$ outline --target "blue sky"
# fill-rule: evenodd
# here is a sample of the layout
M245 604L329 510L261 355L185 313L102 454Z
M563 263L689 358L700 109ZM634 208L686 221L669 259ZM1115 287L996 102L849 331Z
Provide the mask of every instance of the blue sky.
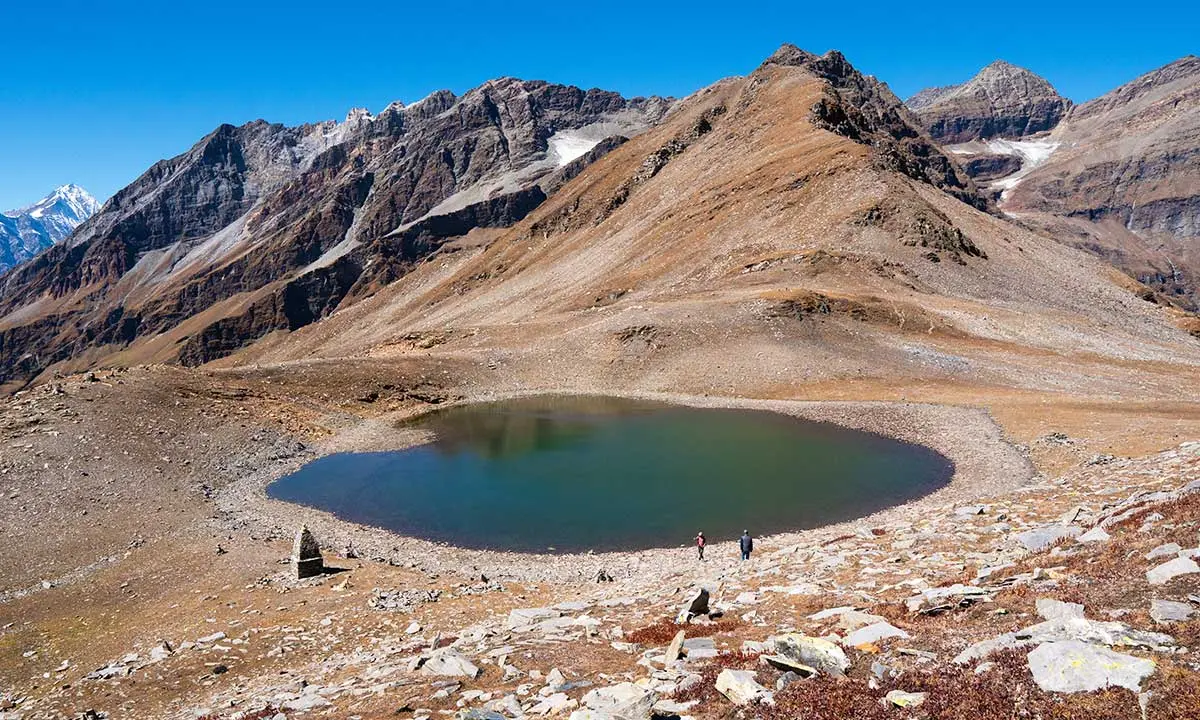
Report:
M1200 53L1200 11L1194 1L996 3L858 2L580 2L576 0L512 3L335 1L271 3L220 0L163 2L10 0L2 15L6 32L0 64L0 210L28 204L61 183L78 182L103 200L160 159L180 153L221 122L241 123L260 118L289 124L343 117L348 108L361 105L377 111L393 100L414 101L441 87L461 92L489 78L507 75L617 90L627 95L684 95L724 76L748 73L780 44L788 41L815 52L838 48L859 68L888 82L902 98L926 86L961 82L992 60L1000 57L1044 75L1072 100L1083 101L1183 55Z

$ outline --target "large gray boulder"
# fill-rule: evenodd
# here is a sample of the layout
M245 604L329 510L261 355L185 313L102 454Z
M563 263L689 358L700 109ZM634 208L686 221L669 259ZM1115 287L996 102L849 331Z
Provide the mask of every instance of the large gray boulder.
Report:
M1153 585L1162 585L1179 576L1189 574L1200 573L1200 567L1193 559L1182 557L1178 557L1149 570L1146 576L1149 583Z
M649 720L654 706L659 696L653 691L632 683L626 682L615 685L591 690L582 699L582 705L593 711L620 720Z
M745 705L767 699L772 697L771 692L757 682L755 671L741 670L723 669L715 681L715 689L736 705Z
M1164 624L1187 621L1198 612L1194 606L1188 603L1155 599L1151 601L1149 614L1156 623Z
M1076 538L1083 534L1083 530L1077 526L1059 525L1050 525L1036 528L1017 534L1014 539L1030 552L1039 552L1066 538Z
M1096 645L1138 647L1157 650L1174 647L1175 641L1170 635L1136 630L1118 622L1095 621L1082 618L1066 618L1046 621L1018 631L1003 634L974 644L964 650L953 660L957 663L964 664L980 660L998 650L1019 648L1040 644L1075 640Z
M793 670L797 666L814 668L820 673L837 676L843 675L850 666L850 662L842 648L828 640L792 633L775 638L776 656L792 664Z
M422 664L420 669L424 674L439 676L476 678L480 673L480 669L459 652L451 648L444 648L432 652Z
M1070 693L1095 691L1111 686L1119 686L1139 693L1141 682L1155 671L1156 666L1153 661L1115 652L1106 648L1076 640L1042 643L1030 653L1027 659L1029 669L1039 687L1044 691Z
M842 641L843 645L850 647L858 647L864 645L877 643L884 639L891 638L906 638L910 637L908 633L886 622L879 622L861 628L845 636Z
M709 614L710 591L704 587L698 587L689 601L681 611L677 617L676 622L682 624L690 621L692 618Z

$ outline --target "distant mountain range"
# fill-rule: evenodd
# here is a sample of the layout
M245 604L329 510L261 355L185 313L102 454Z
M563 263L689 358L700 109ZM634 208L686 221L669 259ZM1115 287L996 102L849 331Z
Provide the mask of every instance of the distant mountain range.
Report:
M1001 60L989 65L965 84L921 91L906 101L927 132L945 147L1011 219L1060 241L1101 256L1164 297L1189 309L1200 308L1200 58L1188 56L1148 73L1092 101L1077 106L1061 96L1045 79Z
M59 187L42 199L32 205L0 214L0 274L62 241L81 224L100 209L100 203L83 188L73 184L68 184Z
M441 90L414 104L351 112L344 120L289 127L264 121L218 127L184 154L155 164L66 240L0 278L0 385L18 386L49 371L67 372L101 364L238 362L267 350L284 359L448 342L453 335L474 338L551 318L582 323L579 338L605 344L622 332L687 334L671 317L597 337L593 315L674 302L685 287L730 299L735 278L776 316L826 315L843 305L854 322L899 317L906 333L917 316L926 328L973 334L994 323L996 302L1020 309L1020 323L1045 310L1049 328L1062 311L1090 317L1102 326L1138 327L1171 343L1196 341L1173 324L1175 308L1146 308L1129 290L1166 305L1193 302L1195 266L1179 248L1196 246L1199 147L1194 58L1180 61L1091 103L1076 107L1030 71L997 61L962 85L922 92L907 104L834 51L820 57L785 45L747 78L724 79L677 102L505 77L459 95ZM1047 222L1079 222L1081 234L1128 217L1115 254L1096 241L1055 231ZM1114 285L1112 268L1063 245L1098 253L1148 284ZM964 302L989 316L974 324L958 319ZM811 274L817 294L804 295L793 284ZM722 318L743 318L740 304L715 311ZM1105 176L1121 180L1114 192L1102 193ZM1141 262L1152 244L1162 261Z

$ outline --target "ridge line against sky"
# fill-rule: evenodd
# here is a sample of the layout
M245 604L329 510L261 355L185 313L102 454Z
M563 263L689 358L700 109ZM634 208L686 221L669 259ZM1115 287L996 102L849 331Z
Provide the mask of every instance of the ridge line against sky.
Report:
M1074 1L1040 5L1035 12L964 9L958 13L866 0L849 9L816 3L764 3L742 6L698 0L689 3L527 4L452 2L411 4L370 0L349 4L296 0L287 4L223 0L172 3L63 0L49 13L41 3L15 0L4 16L9 29L0 83L0 210L28 205L59 185L77 182L103 201L159 160L180 154L221 123L240 124L260 118L289 125L341 118L354 106L377 112L394 100L410 103L440 88L460 93L487 80L506 75L617 91L625 95L686 95L721 78L748 73L781 44L789 42L816 53L838 48L862 71L877 76L904 98L923 88L964 82L993 60L1001 58L1045 76L1063 95L1082 103L1184 55L1200 53L1200 12L1193 3L1147 0L1131 12L1127 3Z

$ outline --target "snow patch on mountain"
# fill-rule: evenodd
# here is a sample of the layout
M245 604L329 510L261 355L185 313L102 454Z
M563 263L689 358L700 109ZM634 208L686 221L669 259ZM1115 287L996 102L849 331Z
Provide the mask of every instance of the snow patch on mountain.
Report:
M550 136L547 141L550 153L559 168L584 155L598 144L601 138L589 138L563 131L559 131Z

